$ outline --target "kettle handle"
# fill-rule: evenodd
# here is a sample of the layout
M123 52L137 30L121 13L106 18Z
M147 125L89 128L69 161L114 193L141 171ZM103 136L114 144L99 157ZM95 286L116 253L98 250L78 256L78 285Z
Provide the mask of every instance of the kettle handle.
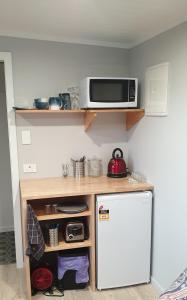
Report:
M114 159L117 157L115 156L117 151L119 151L121 156L120 158L123 158L123 152L120 148L116 148L113 150L112 157Z

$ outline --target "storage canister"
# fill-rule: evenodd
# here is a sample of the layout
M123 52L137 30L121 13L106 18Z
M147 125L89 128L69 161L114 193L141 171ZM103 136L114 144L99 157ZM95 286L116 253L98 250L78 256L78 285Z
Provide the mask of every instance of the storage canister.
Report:
M88 159L88 176L97 177L102 175L102 160L100 159L94 158L92 159Z
M57 246L59 244L58 231L58 226L59 228L58 224L53 224L49 225L49 245L52 247Z

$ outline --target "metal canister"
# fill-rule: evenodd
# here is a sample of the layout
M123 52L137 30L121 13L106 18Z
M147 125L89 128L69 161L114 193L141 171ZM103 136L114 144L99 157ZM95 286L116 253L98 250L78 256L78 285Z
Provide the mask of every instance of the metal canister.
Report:
M77 160L73 160L72 158L73 170L73 176L76 178L84 177L85 175L85 157L81 158L83 159Z
M50 225L49 226L49 245L52 247L57 246L59 244L58 231L59 231L58 228L59 227L58 224L52 224Z

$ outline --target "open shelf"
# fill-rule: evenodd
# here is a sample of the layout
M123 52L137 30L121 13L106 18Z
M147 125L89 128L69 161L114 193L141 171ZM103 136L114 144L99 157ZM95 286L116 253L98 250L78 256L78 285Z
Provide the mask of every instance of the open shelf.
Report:
M92 124L98 113L124 113L126 116L125 120L126 124L126 128L127 130L131 128L134 125L143 117L145 113L144 109L98 109L99 110L95 109L91 110L86 110L85 113L85 131L87 131L90 127Z
M45 214L43 209L35 208L34 207L34 211L36 215L38 220L40 221L53 220L58 219L73 218L77 218L82 217L91 216L91 213L92 214L90 210L86 210L86 211L74 214L61 213L49 214Z
M18 114L56 114L77 113L85 113L85 110L57 110L41 109L17 109L16 112Z
M59 114L71 114L73 113L84 114L84 121L85 131L87 131L91 126L93 122L96 118L98 113L124 113L126 116L125 120L126 124L126 130L130 129L134 125L143 117L145 113L144 109L139 109L135 108L125 109L121 108L123 109L92 109L88 110L84 109L76 110L43 110L33 109L23 110L25 109L16 110L16 113L19 114L54 114L52 115Z
M63 240L59 242L59 245L51 247L51 246L46 245L45 248L45 252L61 251L62 250L74 249L87 247L91 247L92 245L92 243L90 239L86 240L82 241L84 242L76 242L68 243Z

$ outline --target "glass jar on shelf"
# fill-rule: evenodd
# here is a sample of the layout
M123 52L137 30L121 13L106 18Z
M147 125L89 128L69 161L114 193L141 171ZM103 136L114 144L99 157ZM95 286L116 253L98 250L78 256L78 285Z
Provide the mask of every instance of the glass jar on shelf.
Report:
M79 110L80 108L80 106L78 98L76 96L72 96L71 99L71 106L72 110Z
M71 105L71 109L74 110L80 109L79 98L79 88L77 87L71 87L67 89L68 93L70 93Z

